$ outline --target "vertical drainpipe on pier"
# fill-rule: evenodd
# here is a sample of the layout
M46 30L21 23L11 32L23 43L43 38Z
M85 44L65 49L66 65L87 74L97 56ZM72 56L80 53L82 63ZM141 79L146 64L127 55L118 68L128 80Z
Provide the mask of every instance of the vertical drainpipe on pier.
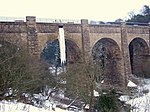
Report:
M82 43L83 57L84 61L86 62L90 61L90 42L89 31L89 27L88 20L86 19L82 19L81 22L81 27L82 39Z
M33 56L38 57L39 57L39 51L38 38L36 26L36 17L32 16L27 16L26 19L27 33L27 44L29 53Z
M131 76L131 70L130 57L129 52L128 41L127 37L128 39L127 32L127 28L126 23L121 23L121 46L123 61L123 70L124 68L123 72L124 70L124 74L125 88L128 82L129 76Z
M59 27L59 33L58 37L59 45L60 53L61 65L63 68L64 70L64 66L66 63L66 49L65 40L65 36L64 31L63 24L60 24Z

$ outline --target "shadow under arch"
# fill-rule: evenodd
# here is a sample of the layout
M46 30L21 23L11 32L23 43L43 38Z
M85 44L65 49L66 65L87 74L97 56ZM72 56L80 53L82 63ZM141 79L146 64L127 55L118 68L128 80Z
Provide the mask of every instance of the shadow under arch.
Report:
M149 67L150 63L149 56L149 49L147 44L145 40L141 38L137 37L138 38L135 38L131 41L129 45L130 59L132 74L137 75L135 76L150 77L150 72Z
M103 70L102 77L104 81L104 85L108 85L108 86L112 87L112 85L116 85L120 84L120 87L123 83L123 78L121 72L121 52L119 46L113 39L107 38L103 38L96 42L97 43L93 46L92 53L94 62L95 62L101 65L102 67L102 72Z
M67 62L68 64L75 63L75 62L80 60L81 56L81 52L79 47L78 47L76 43L69 39L65 39L66 49L66 54Z
M41 54L41 58L45 60L51 65L61 66L60 56L60 52L59 43L58 39L54 39L56 40L48 41L46 44L46 45ZM69 39L65 39L66 51L66 64L70 64L75 62L76 61L80 58L80 50L78 46L77 47L76 43Z

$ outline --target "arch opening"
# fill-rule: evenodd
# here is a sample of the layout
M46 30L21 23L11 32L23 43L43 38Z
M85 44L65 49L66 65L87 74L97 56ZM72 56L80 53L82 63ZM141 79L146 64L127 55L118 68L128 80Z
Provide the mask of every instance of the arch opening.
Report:
M50 65L51 66L61 67L60 57L60 53L59 42L57 38L56 40L50 41L47 42L46 46L43 50L41 54L41 58L47 61ZM73 63L79 59L80 55L80 51L77 45L72 41L68 39L65 39L66 51L66 64L70 64Z
M113 40L109 38L103 38L99 40L94 46L92 50L92 53L94 62L95 62L101 65L102 67L102 72L103 70L102 76L99 77L101 77L105 80L104 81L105 84L110 86L111 88L111 85L120 84L122 85L122 80L123 80L121 76L121 54L120 49L116 42Z
M149 49L147 44L144 39L140 38L134 38L130 43L129 45L130 59L132 74L137 75L135 76L146 77L150 77L150 74L149 76L150 72L149 67L150 63L149 54Z

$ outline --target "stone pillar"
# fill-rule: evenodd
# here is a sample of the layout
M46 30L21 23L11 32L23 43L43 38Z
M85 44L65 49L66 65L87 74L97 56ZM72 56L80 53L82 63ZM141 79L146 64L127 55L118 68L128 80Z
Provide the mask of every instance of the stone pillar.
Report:
M39 56L39 52L38 39L36 27L36 17L32 16L27 16L26 19L27 33L27 44L29 52L31 55L39 57L37 56Z
M85 61L89 61L90 57L90 43L89 30L88 20L84 19L81 20L81 24L82 38L82 43L83 57Z
M123 64L124 74L125 80L125 84L127 84L127 82L129 78L129 77L131 74L131 70L130 57L128 43L127 34L127 30L126 23L122 23L121 26L121 48L123 60Z

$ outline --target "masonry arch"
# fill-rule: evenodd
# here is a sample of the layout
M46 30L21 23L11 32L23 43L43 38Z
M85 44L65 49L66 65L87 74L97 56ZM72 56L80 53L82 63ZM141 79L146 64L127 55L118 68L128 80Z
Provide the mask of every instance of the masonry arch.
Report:
M135 38L131 41L129 45L130 59L132 74L139 76L141 76L150 77L150 75L147 75L150 73L149 68L149 49L147 44L145 40L141 38L137 37Z
M66 52L67 56L66 54L67 59L67 63L71 64L72 63L76 62L77 60L78 62L81 57L81 53L80 49L75 42L74 42L70 39L65 39L66 47Z
M56 40L49 41L47 42L45 47L44 48L41 54L41 58L42 58L47 61L50 65L54 65L57 64L55 65L60 66L60 54L59 43L58 39L54 39ZM66 54L67 64L69 64L73 63L78 60L79 60L80 56L80 52L79 48L76 44L76 43L69 39L65 39L66 49Z
M43 52L41 51L46 47L48 42L51 42L57 39L58 39L58 34L56 33L54 34L38 34L38 40L39 48L39 52Z
M102 65L103 73L102 78L104 79L104 83L109 86L112 87L110 86L117 84L115 85L119 84L122 85L123 77L120 75L122 75L121 70L121 53L120 49L118 45L113 39L107 38L103 38L98 41L97 42L94 46L92 50L92 53L94 62L98 63Z

